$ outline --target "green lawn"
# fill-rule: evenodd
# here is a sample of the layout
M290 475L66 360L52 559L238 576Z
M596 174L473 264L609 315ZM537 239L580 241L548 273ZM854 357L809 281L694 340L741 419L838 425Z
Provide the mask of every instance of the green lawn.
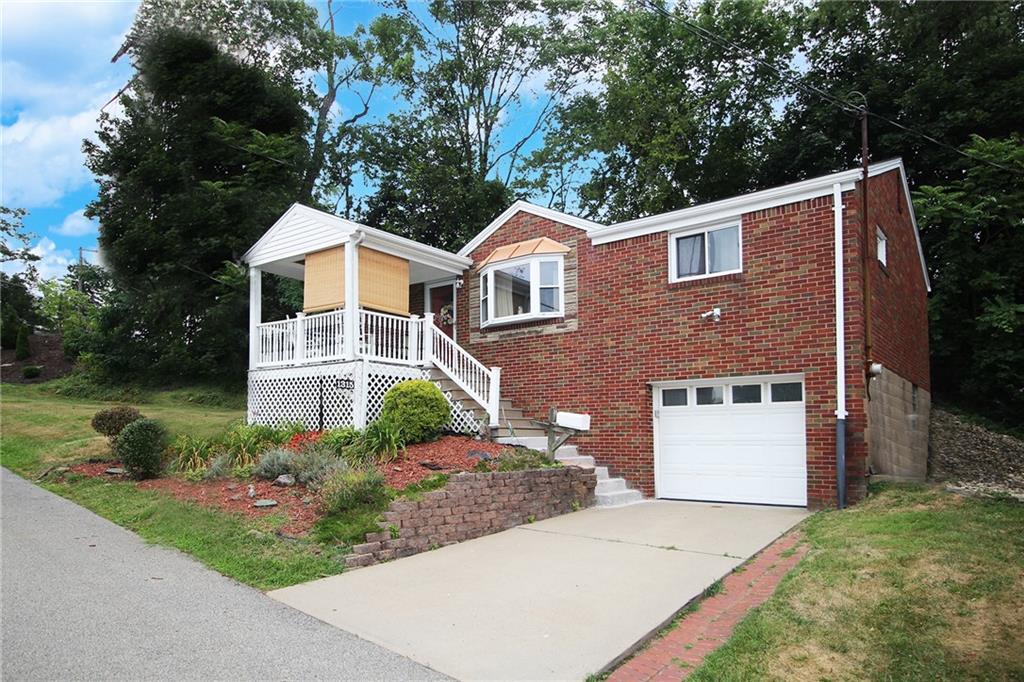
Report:
M804 561L785 578L772 598L742 621L727 644L712 654L690 679L705 681L771 679L800 680L1024 680L1024 504L1011 501L967 499L934 488L893 486L878 489L869 500L846 511L817 514L804 522L804 533L812 549Z
M41 482L43 486L139 534L148 541L173 547L188 553L217 571L260 589L277 588L340 572L343 566L337 545L279 538L271 532L283 521L278 515L257 521L179 501L167 494L140 490L134 485L67 475L61 480ZM28 386L3 384L0 388L0 465L32 480L54 467L83 461L90 458L110 456L106 439L94 432L89 423L93 414L110 403L67 399L53 394L45 384ZM214 435L245 414L240 410L198 405L189 391L155 393L139 406L143 413L164 423L174 433Z

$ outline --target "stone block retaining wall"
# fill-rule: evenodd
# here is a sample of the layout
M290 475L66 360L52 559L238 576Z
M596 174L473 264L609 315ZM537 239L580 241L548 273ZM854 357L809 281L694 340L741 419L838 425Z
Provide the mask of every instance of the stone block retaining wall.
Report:
M380 532L368 533L365 543L353 546L353 553L346 558L348 568L366 566L501 531L530 521L548 518L593 505L596 482L595 472L575 467L559 467L547 469L507 472L479 473L462 473L454 475L444 489L423 494L420 500L400 500L393 502L384 514Z

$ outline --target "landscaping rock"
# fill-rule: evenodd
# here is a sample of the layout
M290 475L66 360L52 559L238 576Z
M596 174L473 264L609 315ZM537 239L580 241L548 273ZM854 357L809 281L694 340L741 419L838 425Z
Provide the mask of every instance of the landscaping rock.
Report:
M436 471L441 470L445 467L435 462L429 461L422 461L418 464L425 468Z
M254 502L253 506L257 508L267 508L277 506L278 504L277 500L267 499L259 499Z
M282 474L273 481L272 485L279 487L290 487L295 485L296 481L295 477L290 474Z
M126 473L126 471L124 468L116 467L110 467L105 470L105 473L109 475L122 475Z
M488 461L492 459L491 454L479 449L472 449L467 452L466 455L467 458L477 458L484 461Z
M249 498L255 498L256 496L256 489L254 485L253 484L249 484L247 493Z
M938 408L932 408L930 431L931 470L933 478L946 482L960 494L991 496L1007 495L1020 499L1024 498L1024 441L1008 435L993 432L951 413Z
M243 499L243 496L240 494L235 494L237 495L233 495L228 498L231 501L239 501Z

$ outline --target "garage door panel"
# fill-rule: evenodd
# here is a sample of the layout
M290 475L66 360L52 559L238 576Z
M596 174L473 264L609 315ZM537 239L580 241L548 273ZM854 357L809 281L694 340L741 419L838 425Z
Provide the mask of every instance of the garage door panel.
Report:
M658 496L671 499L689 499L806 506L806 445L804 403L757 403L661 408L657 410L658 442Z

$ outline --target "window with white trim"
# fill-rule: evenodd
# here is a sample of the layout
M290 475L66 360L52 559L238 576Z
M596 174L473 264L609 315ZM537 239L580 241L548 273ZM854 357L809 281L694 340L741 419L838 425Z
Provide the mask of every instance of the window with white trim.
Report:
M549 254L498 262L484 268L480 275L481 327L541 319L562 317L564 304L564 257Z
M876 227L876 255L878 260L883 266L887 266L887 237L880 227Z
M739 224L726 225L670 234L670 281L680 281L742 272L741 232Z

